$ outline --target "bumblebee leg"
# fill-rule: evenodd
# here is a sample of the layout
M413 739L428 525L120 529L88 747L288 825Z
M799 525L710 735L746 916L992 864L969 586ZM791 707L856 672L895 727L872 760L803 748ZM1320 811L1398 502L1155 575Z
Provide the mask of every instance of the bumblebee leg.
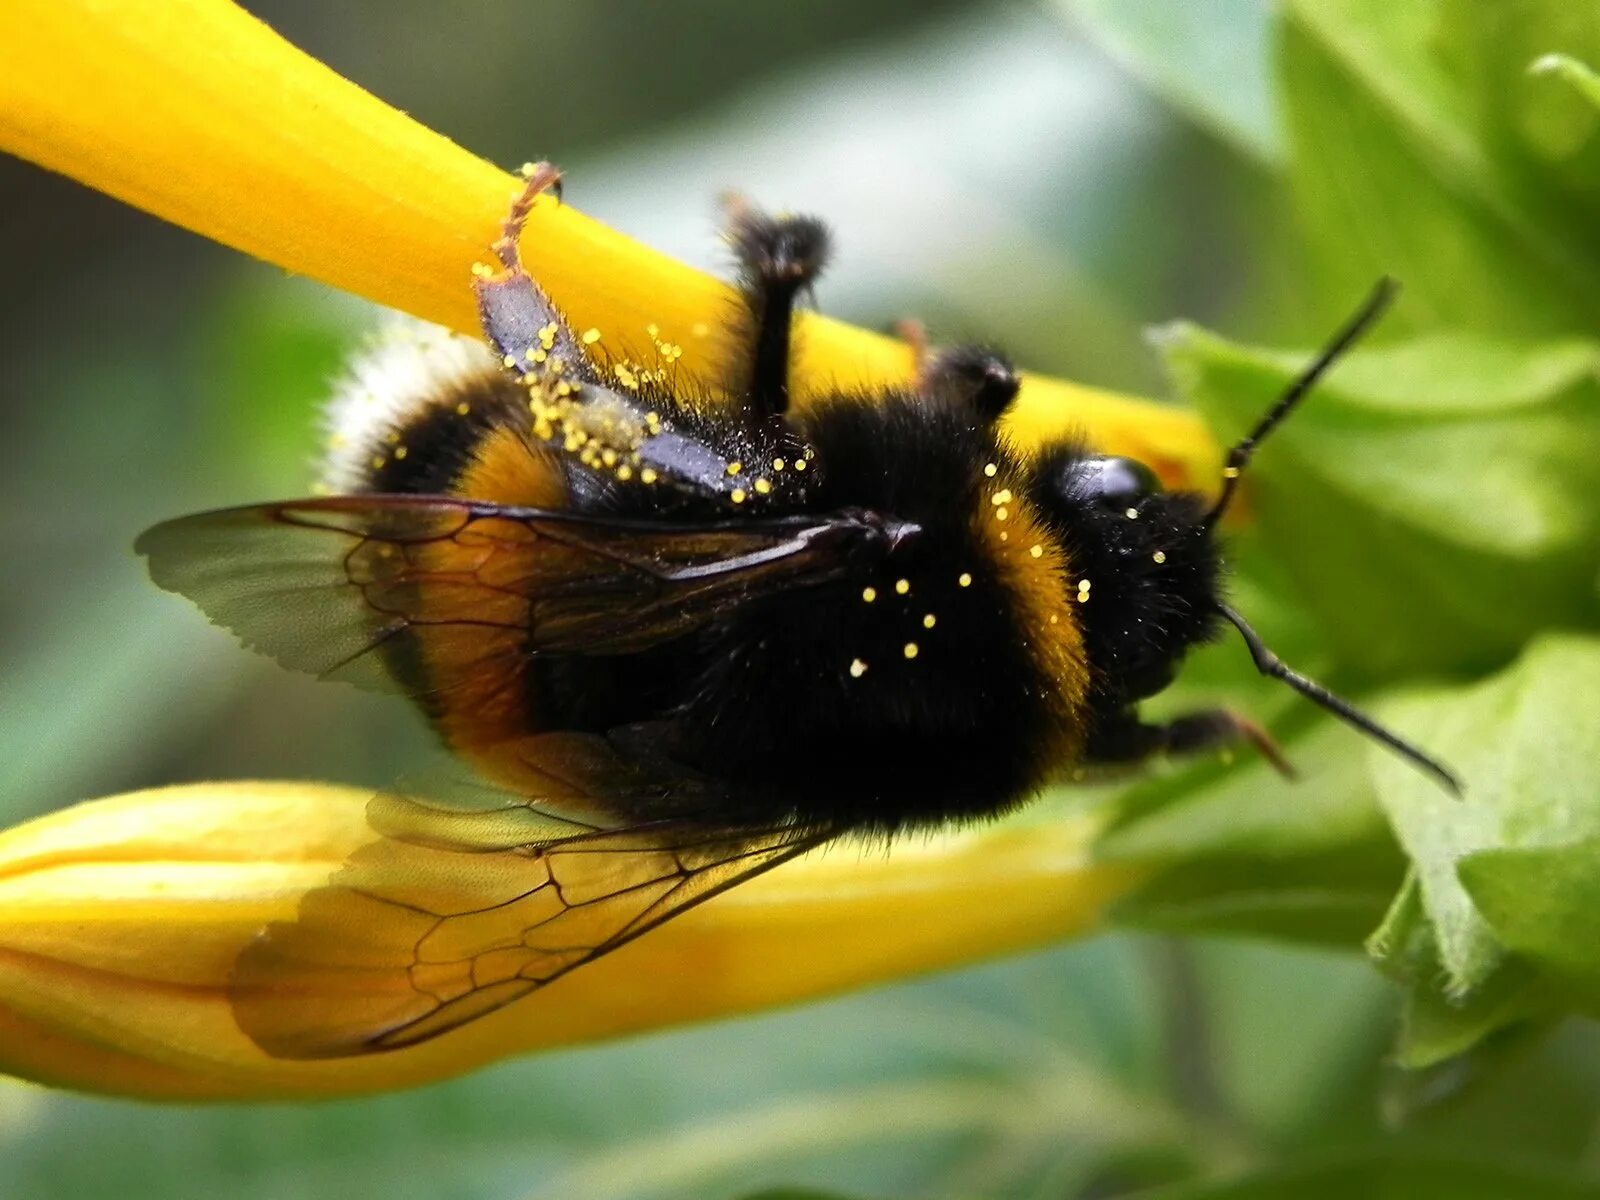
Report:
M520 258L519 240L525 223L537 199L547 192L559 199L561 174L552 164L542 163L525 168L526 184L515 198L492 249L500 264L499 271L487 263L474 264L473 272L480 319L486 338L505 361L507 368L520 376L562 374L569 378L592 381L597 378L581 345L562 314L526 270Z
M512 206L502 225L501 235L492 246L493 251L507 270L522 270L518 245L523 226L537 198L548 191L559 204L562 193L562 176L560 170L548 161L526 165L522 172L525 182L524 187L513 199Z
M970 405L986 422L998 419L1015 399L1020 387L1020 379L1010 361L992 349L980 346L965 346L944 350L925 360L919 371L919 391L927 397Z
M826 263L830 244L826 227L816 218L801 216L771 217L737 196L727 200L728 221L727 238L738 258L740 287L754 327L743 390L755 418L764 419L783 415L789 404L789 365L794 304L800 292L816 281Z
M906 344L912 355L912 368L920 390L929 358L929 345L926 327L920 319L913 317L905 317L895 322L890 332Z
M1086 749L1085 761L1092 764L1129 764L1145 760L1157 754L1190 755L1213 750L1222 750L1242 742L1248 743L1286 778L1296 778L1296 772L1274 739L1256 723L1230 709L1215 709L1186 714L1164 724L1145 724L1130 713L1099 731Z

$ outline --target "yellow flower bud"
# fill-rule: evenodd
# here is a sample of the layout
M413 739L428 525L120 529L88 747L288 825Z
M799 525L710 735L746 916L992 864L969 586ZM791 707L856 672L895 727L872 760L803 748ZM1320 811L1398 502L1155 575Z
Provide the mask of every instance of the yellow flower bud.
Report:
M1083 857L1090 826L1070 819L902 843L888 856L842 843L772 871L695 909L515 1003L438 1038L399 1050L334 1060L295 1061L270 1057L239 1030L230 998L230 979L238 956L269 921L290 919L305 891L321 885L372 833L365 820L365 792L317 784L231 783L174 787L86 803L0 834L0 1070L61 1086L167 1099L310 1097L402 1087L446 1078L512 1054L780 1005L1058 940L1096 926L1103 909L1139 877L1127 868L1089 866Z

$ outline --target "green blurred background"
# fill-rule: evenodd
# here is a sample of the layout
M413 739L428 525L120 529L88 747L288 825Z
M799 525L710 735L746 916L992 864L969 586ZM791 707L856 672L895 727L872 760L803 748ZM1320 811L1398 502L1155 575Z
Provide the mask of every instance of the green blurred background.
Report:
M1126 934L789 1012L515 1062L411 1094L317 1105L180 1110L80 1097L0 1081L0 1195L23 1197L734 1197L782 1184L858 1196L1060 1197L1365 1194L1380 1175L1397 1195L1582 1195L1600 1174L1600 1037L1572 1024L1516 1053L1402 1078L1390 1065L1399 995L1353 951L1399 879L1399 861L1385 835L1373 889L1337 934L1286 945ZM1184 317L1248 343L1309 347L1359 291L1305 290L1271 70L1274 15L1265 0L1024 4L936 0L529 4L255 0L245 6L356 82L486 157L507 164L548 157L568 169L568 202L691 263L726 269L715 231L717 193L735 186L764 204L817 211L836 226L838 263L818 292L827 311L876 328L914 313L943 341L975 336L1004 344L1028 367L1149 395L1170 391L1146 327ZM248 260L20 162L0 163L0 433L12 460L0 479L6 571L0 581L0 815L9 823L85 798L161 783L231 777L312 777L381 785L425 748L402 705L291 677L244 652L146 579L128 547L144 525L187 510L304 493L315 470L318 404L345 354L380 315L362 302ZM1241 589L1271 609L1273 566L1247 567ZM1188 1190L1236 1173L1260 1173L1254 1191ZM1245 686L1234 653L1214 687ZM1295 625L1264 618L1292 646Z

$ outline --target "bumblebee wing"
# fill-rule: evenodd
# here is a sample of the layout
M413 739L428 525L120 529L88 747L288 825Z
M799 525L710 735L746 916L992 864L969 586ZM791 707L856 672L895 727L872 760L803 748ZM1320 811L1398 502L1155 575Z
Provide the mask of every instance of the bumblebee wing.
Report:
M327 885L306 895L294 921L273 924L240 956L230 995L238 1024L266 1053L283 1058L331 1058L400 1048L436 1037L523 998L709 898L823 843L834 831L793 824L749 831L682 819L608 829L562 814L575 804L615 803L622 791L644 788L712 797L718 786L701 779L664 778L657 765L646 769L594 735L551 734L529 739L522 753L538 760L561 794L553 800L497 796L484 789L443 801L395 791L375 796L367 814L378 839L356 851Z
M510 664L538 654L630 654L688 632L719 614L763 595L833 579L862 540L883 536L884 529L854 518L776 518L684 525L620 520L451 498L380 495L315 499L225 510L171 520L146 531L137 543L158 586L188 596L215 622L234 632L245 644L298 671L423 696L470 684L487 670L499 680Z

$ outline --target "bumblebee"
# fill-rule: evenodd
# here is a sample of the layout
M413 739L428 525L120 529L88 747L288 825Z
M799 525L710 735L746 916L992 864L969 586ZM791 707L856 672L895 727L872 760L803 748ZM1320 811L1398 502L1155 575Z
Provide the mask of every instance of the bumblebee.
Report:
M553 167L536 166L474 282L488 345L432 331L390 341L359 361L334 410L333 496L194 515L155 526L138 541L155 580L287 667L409 695L474 782L393 788L369 803L374 840L241 955L231 991L240 1027L271 1055L321 1058L392 1049L432 1038L527 995L722 891L844 835L883 837L995 817L1020 806L1062 771L1107 769L1248 740L1282 764L1269 738L1239 714L1204 710L1161 725L1140 719L1138 702L1164 689L1189 649L1234 626L1258 666L1456 788L1448 771L1275 658L1221 596L1217 525L1255 448L1387 303L1386 283L1229 457L1220 499L1162 490L1149 468L1066 439L1024 456L999 430L1020 381L1004 356L975 347L924 355L914 387L832 395L798 410L789 403L793 311L829 257L824 225L735 206L728 235L740 265L742 363L724 398L695 392L676 378L677 347L658 341L649 365L610 356L598 331L575 331L519 260L518 237L534 202L560 182Z

